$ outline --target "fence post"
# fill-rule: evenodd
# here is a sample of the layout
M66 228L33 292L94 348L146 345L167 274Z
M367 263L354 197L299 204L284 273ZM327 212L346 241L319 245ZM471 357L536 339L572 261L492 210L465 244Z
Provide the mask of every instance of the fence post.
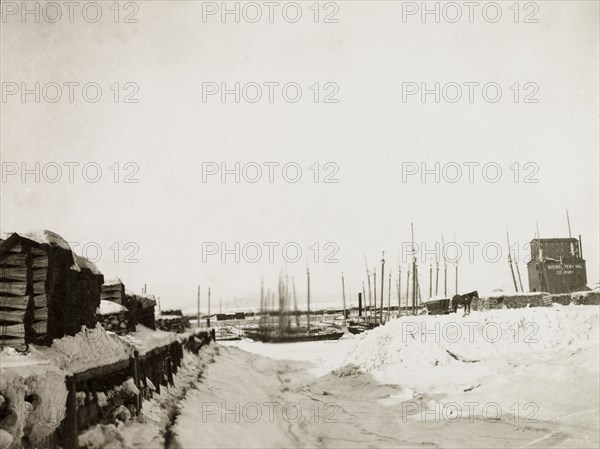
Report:
M64 449L78 449L78 444L77 440L78 436L77 408L76 389L75 375L70 375L65 378L66 387L68 392L66 405L65 422Z
M135 350L133 355L133 359L131 359L132 369L132 375L136 387L140 391L137 395L136 404L136 410L138 415L140 411L142 406L141 388L139 376L139 351Z

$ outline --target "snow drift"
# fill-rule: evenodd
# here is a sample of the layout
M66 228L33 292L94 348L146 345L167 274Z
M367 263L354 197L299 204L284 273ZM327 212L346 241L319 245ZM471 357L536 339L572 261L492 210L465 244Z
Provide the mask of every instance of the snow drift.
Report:
M595 306L556 306L548 308L509 309L473 313L465 317L455 314L436 316L422 316L404 317L390 321L385 325L358 336L345 353L338 359L330 362L328 369L336 369L348 365L357 367L363 372L369 373L382 382L398 384L431 391L442 385L452 385L462 388L467 384L488 375L494 375L496 365L506 360L527 356L550 357L558 351L572 353L581 349L598 347L599 338L599 308Z

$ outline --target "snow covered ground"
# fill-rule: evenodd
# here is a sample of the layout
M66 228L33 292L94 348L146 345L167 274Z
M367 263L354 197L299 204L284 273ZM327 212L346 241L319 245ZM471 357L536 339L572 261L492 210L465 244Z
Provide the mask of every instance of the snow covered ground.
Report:
M556 306L549 308L512 309L475 312L466 318L458 315L405 317L358 336L346 336L338 342L320 342L279 345L240 341L212 345L198 358L188 355L184 369L178 375L177 386L144 405L144 413L139 419L98 433L91 441L120 441L115 447L163 447L167 448L240 447L599 447L599 428L599 308L595 306ZM90 448L110 447L102 444L90 444Z

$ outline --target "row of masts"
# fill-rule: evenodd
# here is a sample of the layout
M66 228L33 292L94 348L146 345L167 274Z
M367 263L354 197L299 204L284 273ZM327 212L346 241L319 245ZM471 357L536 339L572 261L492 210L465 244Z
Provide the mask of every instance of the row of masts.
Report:
M364 280L362 284L362 290L359 294L359 311L363 311L362 302L363 300L365 315L368 319L383 322L385 275L385 252L382 252L380 282L379 308L377 305L377 267L369 270L366 253L363 253L365 264L367 287L366 291ZM411 250L412 260L406 271L406 304L405 309L407 313L417 314L421 297L421 287L419 283L419 266L417 262L417 253L414 242L414 226L411 222ZM278 288L280 329L289 326L289 312L290 296L292 297L296 327L300 328L300 319L294 277L291 281L291 292L289 286L289 279L287 275L280 275ZM507 229L508 262L514 287L517 292L524 290L517 257L513 258L509 233ZM268 310L273 310L275 305L275 293L269 290L265 292L263 279L261 280L260 307L261 325L266 324L266 317ZM440 261L436 253L435 262L435 285L434 280L433 263L429 264L429 298L440 296ZM399 262L397 277L395 285L396 287L399 315L402 309L402 267ZM442 251L443 263L443 297L448 299L448 262L444 251ZM307 331L310 331L310 271L307 267L307 301L306 320ZM347 325L346 281L342 272L341 282L342 286L342 300L344 325ZM388 318L391 312L392 274L391 269L388 275L387 312ZM458 263L454 263L455 269L454 294L458 294ZM210 307L211 289L208 288L208 312L206 318L206 324L210 328ZM200 286L198 286L197 300L198 304L197 321L200 326ZM569 235L571 239L571 228L568 210L566 212ZM536 222L536 237L540 242L539 228ZM442 234L442 248L446 245ZM541 249L538 244L539 257L541 258Z
M383 252L381 262L379 307L377 307L377 268L369 269L365 252L364 255L367 286L366 291L364 281L362 285L362 298L365 298L365 312L368 319L383 321L384 301L385 257L385 252ZM414 227L411 222L411 261L406 271L406 312L410 314L418 314L421 298L421 286L419 282L419 266L417 262L417 253L414 242ZM429 278L429 298L440 295L440 263L436 254L435 267L435 291L433 280L433 265L430 263ZM395 282L399 315L403 308L402 303L402 267L399 262L396 283ZM445 252L442 252L443 260L443 297L448 298L448 262L445 256ZM391 316L392 273L391 269L388 274L387 315ZM455 263L455 294L458 294L458 263ZM442 247L444 244L444 238L442 234Z
M296 328L300 329L300 314L298 311L298 304L294 277L291 280L291 292L290 289L289 275L280 275L278 283L278 328L281 333L291 325L290 317L291 313L289 306L293 300L293 304ZM275 310L275 293L268 289L265 291L263 278L261 280L260 303L260 320L259 322L261 327L271 327L269 310ZM310 271L307 267L307 299L306 322L306 332L310 333Z

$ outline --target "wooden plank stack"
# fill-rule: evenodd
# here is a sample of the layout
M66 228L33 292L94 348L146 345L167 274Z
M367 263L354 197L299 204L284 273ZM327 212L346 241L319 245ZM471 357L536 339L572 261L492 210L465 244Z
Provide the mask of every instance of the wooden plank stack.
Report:
M51 231L44 230L21 234L14 233L4 240L0 240L0 346L9 346L22 350L30 343L50 345L53 339L75 334L81 331L81 326L94 327L97 321L95 312L100 302L100 287L103 282L103 276L91 262L74 254L64 239Z
M181 333L185 332L185 329L190 327L189 320L182 314L181 310L171 310L167 311L156 318L156 325L158 329L165 331Z
M130 331L136 330L131 328L131 326L127 317L127 312L122 312L120 313L111 314L105 315L100 315L98 320L104 328L108 331L114 332L119 335L123 335Z
M119 278L111 281L108 281L102 285L101 290L101 300L106 300L114 302L118 304L126 306L125 301L125 287Z
M571 304L573 300L572 299L571 294L567 293L562 293L564 294L555 294L551 295L551 299L553 303L555 303L567 306L567 305Z
M536 294L510 293L485 297L473 300L472 306L473 310L487 310L508 308L511 309L515 308L538 307L548 307L552 306L552 299L550 295L546 293L541 292Z
M20 350L26 350L26 339L31 341L45 337L47 329L48 312L45 291L45 285L48 263L48 258L44 251L34 248L27 248L18 243L12 247L0 257L0 346L8 346Z
M156 301L153 295L145 295L147 294L140 295L129 292L126 298L134 298L133 300L137 305L135 313L136 315L137 322L149 328L154 330L156 329L155 312ZM127 304L126 306L132 310Z
M48 265L49 259L47 254L44 250L32 247L31 254L32 280L34 284L33 307L33 330L35 334L34 341L41 341L45 339L48 331L48 308L46 290L46 282L48 271Z
M600 305L600 292L596 291L591 292L575 292L571 295L574 303L580 305Z

